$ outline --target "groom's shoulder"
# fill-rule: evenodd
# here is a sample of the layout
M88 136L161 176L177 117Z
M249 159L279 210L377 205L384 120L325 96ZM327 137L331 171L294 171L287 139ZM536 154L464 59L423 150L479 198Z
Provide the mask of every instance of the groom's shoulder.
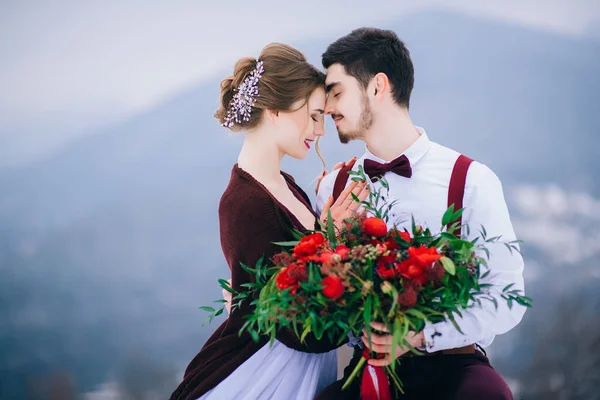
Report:
M473 161L468 170L466 186L473 186L485 179L498 179L498 177L490 167L479 160L469 156L469 154L464 154L467 157L471 158ZM458 159L463 153L457 151L453 149L438 143L431 142L431 150L428 155L434 157L447 166L445 168L452 169Z

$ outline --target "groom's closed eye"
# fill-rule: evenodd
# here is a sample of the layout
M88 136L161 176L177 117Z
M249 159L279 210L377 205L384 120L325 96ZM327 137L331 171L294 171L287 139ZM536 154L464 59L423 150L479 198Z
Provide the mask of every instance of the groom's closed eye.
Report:
M326 93L328 94L334 89L340 85L340 82L333 82L335 83L328 84L326 87Z

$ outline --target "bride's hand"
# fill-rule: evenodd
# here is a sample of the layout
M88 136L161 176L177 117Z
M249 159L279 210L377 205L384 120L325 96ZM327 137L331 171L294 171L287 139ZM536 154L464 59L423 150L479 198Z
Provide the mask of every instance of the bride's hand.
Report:
M356 157L352 157L349 161L345 162L340 162L335 165L334 166L331 171L332 172L346 166L352 167L356 161ZM315 194L318 194L318 192L321 182L326 175L328 175L328 174L327 170L324 170L321 175L317 178L317 181L315 189Z
M352 181L343 191L334 204L332 195L324 206L320 217L320 221L327 225L328 211L331 211L331 214L335 228L339 231L343 224L345 219L349 218L356 214L361 204L369 195L369 187L365 181ZM359 202L355 201L352 195L352 193L358 198Z

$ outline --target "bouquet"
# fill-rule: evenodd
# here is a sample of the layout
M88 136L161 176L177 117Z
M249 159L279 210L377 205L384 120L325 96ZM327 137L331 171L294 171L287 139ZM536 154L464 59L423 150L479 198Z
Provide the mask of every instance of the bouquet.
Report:
M256 341L260 335L268 335L272 342L278 329L292 329L302 342L310 332L318 339L325 338L343 345L350 333L359 337L364 330L369 340L372 332L371 322L383 323L393 338L392 355L398 346L406 346L414 353L421 354L404 339L409 331L420 332L428 321L433 323L448 320L460 331L454 315L461 315L461 310L480 305L482 301L491 301L497 306L498 298L507 302L510 308L515 303L530 307L532 300L508 285L493 296L491 285L479 281L490 273L486 268L486 258L490 257L486 245L501 241L499 237L488 238L484 226L479 237L470 241L454 232L459 231L458 219L463 211L449 208L443 216L441 233L433 235L429 229L416 225L413 218L410 230L388 229L387 221L392 204L383 203L381 192L372 192L362 204L364 212L344 221L343 227L336 231L331 216L322 230L304 234L295 231L298 241L278 243L284 250L274 256L269 263L262 259L254 266L241 266L255 277L255 282L246 284L247 291L237 293L222 279L220 284L232 294L232 308L250 300L253 310L242 329L249 332ZM402 385L394 371L395 361L383 370L377 372L384 387L390 378L400 392ZM363 368L367 359L377 355L366 353L345 384L346 388ZM519 251L516 242L505 242L507 251ZM353 179L366 179L360 168ZM387 181L381 179L382 188L387 190ZM363 375L363 387L369 374ZM221 310L213 310L211 318Z

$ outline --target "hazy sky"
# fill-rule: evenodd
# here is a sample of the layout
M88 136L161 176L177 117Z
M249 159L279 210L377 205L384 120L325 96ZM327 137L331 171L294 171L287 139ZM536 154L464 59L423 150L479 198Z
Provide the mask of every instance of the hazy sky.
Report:
M363 1L346 0L287 2L270 0L253 2L230 0L205 5L203 1L165 1L131 0L109 1L0 1L0 104L0 166L11 164L52 148L74 135L139 112L230 65L240 56L258 53L267 42L296 40L341 34L360 25L376 25L413 12L442 8L471 15L503 20L540 29L556 31L566 35L581 36L599 32L600 0L554 0L454 1L427 0L394 2L377 0Z

